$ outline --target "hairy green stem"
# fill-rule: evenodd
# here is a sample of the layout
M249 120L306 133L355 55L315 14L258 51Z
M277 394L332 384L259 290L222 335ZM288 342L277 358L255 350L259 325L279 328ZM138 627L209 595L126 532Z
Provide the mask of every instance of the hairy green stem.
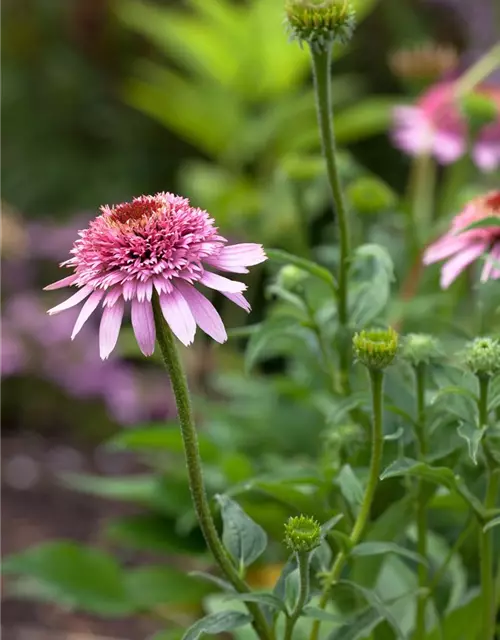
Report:
M350 385L349 377L350 355L350 342L348 334L348 276L350 257L350 241L347 211L344 200L341 185L336 156L336 147L333 124L333 108L331 92L330 67L331 59L331 46L324 51L311 50L318 121L323 152L326 164L327 174L334 206L339 233L340 255L338 279L337 305L340 328L339 350L342 385L345 393L349 393Z
M250 588L240 576L237 570L222 544L213 520L207 496L202 473L202 466L196 431L186 377L184 373L172 332L163 317L156 293L153 298L153 307L157 339L165 366L168 372L176 401L188 473L189 484L194 505L199 524L207 545L222 571L238 592L243 593L249 592ZM253 603L245 604L253 617L253 626L258 636L263 640L272 640L273 635L259 606Z
M369 519L372 504L379 478L383 449L383 389L384 373L380 370L369 370L370 375L372 402L372 412L371 459L368 480L360 509L349 537L351 545L355 546L360 540ZM345 551L340 551L329 573L325 577L322 592L318 608L324 609L328 602L330 589L339 579L347 558ZM310 640L317 640L321 622L317 620L313 623Z
M426 365L422 363L415 367L415 383L417 412L416 431L419 453L419 460L424 460L427 453L425 395ZM418 484L417 509L416 517L417 525L417 551L425 560L427 556L427 502L424 482L419 479ZM427 594L423 591L428 581L428 568L426 564L418 563L418 583L420 592L418 596L417 603L415 626L415 640L422 640L426 633L426 622L425 617L427 601Z
M493 640L495 633L495 606L493 552L493 540L491 531L484 532L481 525L479 532L479 548L481 577L482 617L483 624L481 640ZM484 505L487 510L494 507L498 493L500 477L498 469L492 468L486 451L487 462L487 487ZM479 386L478 412L479 416L479 427L483 429L488 423L488 395L490 378L486 376L478 376Z
M297 601L293 610L287 618L284 635L284 640L292 640L294 627L301 614L303 609L309 598L309 576L310 552L297 552L297 560L299 571L299 593Z

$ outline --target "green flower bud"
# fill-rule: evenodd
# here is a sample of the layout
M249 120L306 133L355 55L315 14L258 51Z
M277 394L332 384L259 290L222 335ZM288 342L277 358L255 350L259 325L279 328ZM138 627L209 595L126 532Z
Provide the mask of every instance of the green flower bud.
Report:
M497 120L499 116L499 111L498 106L492 98L481 93L471 92L460 99L461 110L467 119L472 132L476 132L484 126Z
M348 185L347 190L347 194L354 207L358 212L370 214L388 210L396 204L396 198L394 192L383 182L376 178L366 176L358 179Z
M350 40L355 26L355 13L350 0L289 0L285 7L288 28L291 40L298 40L301 44L306 43L316 52L325 51L335 42L345 43Z
M408 361L412 366L417 367L422 364L428 364L441 358L444 355L440 349L438 340L433 336L426 334L409 334L403 338L401 352L402 359Z
M356 358L369 369L376 370L382 370L391 364L395 357L398 351L399 336L394 329L389 328L385 330L376 329L364 330L355 334L353 338L353 346Z
M461 355L464 363L471 371L479 377L491 377L500 371L500 343L495 339L488 337L478 338L467 344Z
M294 517L290 517L285 525L285 543L290 550L294 552L310 552L320 545L322 538L322 533L320 524L314 518L302 515Z
M307 272L293 265L286 265L278 272L277 283L281 288L291 292L296 292L310 275Z

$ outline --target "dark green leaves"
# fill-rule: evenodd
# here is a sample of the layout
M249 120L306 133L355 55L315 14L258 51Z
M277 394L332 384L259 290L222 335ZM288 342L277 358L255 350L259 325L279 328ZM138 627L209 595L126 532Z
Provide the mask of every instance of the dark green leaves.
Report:
M464 422L457 427L457 434L467 442L469 455L474 464L477 464L477 456L482 438L486 430L486 427L479 428L475 425L468 422Z
M199 620L189 628L183 637L183 640L196 640L203 635L208 634L215 634L230 631L248 624L252 620L251 616L241 612L228 610L214 613L207 616Z
M418 563L426 564L426 560L419 554L391 542L366 542L358 544L356 547L353 547L350 553L351 556L367 556L391 553L404 557Z
M222 537L224 545L234 559L240 571L243 572L245 568L252 564L265 550L267 545L267 536L264 530L248 516L238 504L225 495L218 495L216 498L220 506L223 523L223 535Z

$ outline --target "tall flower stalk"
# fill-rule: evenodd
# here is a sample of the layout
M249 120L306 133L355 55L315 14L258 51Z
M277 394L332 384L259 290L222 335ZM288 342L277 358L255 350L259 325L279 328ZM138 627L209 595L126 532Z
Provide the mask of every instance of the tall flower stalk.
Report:
M390 329L386 331L377 330L360 332L354 336L353 343L354 349L357 359L365 365L369 374L372 403L371 455L368 479L360 509L349 537L350 546L354 546L360 542L370 517L371 508L380 474L383 451L383 395L384 369L391 364L397 352L398 346L398 336L394 330ZM346 551L340 550L329 572L324 577L323 586L318 608L324 609L328 603L331 589L339 579L348 557ZM309 640L317 640L321 622L317 619L313 624Z

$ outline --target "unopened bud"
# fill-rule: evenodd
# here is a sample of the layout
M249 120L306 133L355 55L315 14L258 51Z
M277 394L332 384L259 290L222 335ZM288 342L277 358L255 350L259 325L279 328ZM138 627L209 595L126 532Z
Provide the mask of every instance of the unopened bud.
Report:
M296 292L310 275L307 272L291 264L283 266L278 274L277 281L278 286L279 286L287 291Z
M403 338L401 352L401 358L409 362L412 366L417 367L423 364L428 364L441 358L444 355L440 349L438 340L433 336L426 334L417 334L413 333L408 335Z
M285 525L285 543L290 550L294 552L309 552L313 550L321 544L322 536L321 525L312 517L301 515L294 517L290 517Z
M398 351L399 338L397 333L392 327L385 330L376 329L368 330L364 330L354 335L353 340L353 345L356 358L369 369L374 370L382 370L389 366L393 361Z
M288 28L291 40L298 40L301 44L306 43L315 51L319 52L328 50L334 42L346 43L350 40L355 26L355 14L350 0L325 0L321 2L313 0L289 0L285 7Z
M500 371L500 343L496 340L489 337L478 338L467 344L461 355L464 363L471 371L479 377L491 377Z

